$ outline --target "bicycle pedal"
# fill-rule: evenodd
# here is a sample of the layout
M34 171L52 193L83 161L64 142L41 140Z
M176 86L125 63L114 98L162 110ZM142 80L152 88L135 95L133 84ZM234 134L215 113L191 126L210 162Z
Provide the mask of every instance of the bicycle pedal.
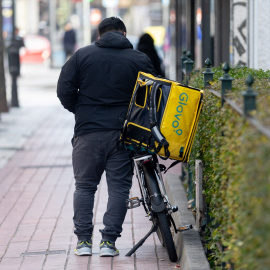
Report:
M140 206L140 199L138 197L134 197L126 200L126 205L127 209L132 209Z
M188 225L186 225L181 227L176 230L179 231L181 232L182 231L188 230L193 228L192 224Z

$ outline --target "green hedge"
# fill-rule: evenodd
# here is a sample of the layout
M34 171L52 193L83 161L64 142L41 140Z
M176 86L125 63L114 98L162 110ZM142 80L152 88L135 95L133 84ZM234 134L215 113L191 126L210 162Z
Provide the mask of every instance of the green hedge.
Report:
M213 269L221 269L222 261L226 268L259 270L270 269L270 167L270 141L262 135L241 116L225 104L222 109L220 100L205 89L204 103L190 159L191 168L194 168L195 159L201 159L204 165L203 190L207 207L208 223L202 233L208 253L208 259ZM253 113L266 126L270 127L270 85L269 80L270 72L245 68L234 68L228 73L235 78L232 91L227 95L241 107L243 102L241 92L246 89L245 80L250 73L255 77L254 89L258 94L257 103L258 111ZM203 78L201 71L193 74L189 84L195 87L203 88ZM221 85L218 79L223 75L221 68L216 68L212 88L220 92Z

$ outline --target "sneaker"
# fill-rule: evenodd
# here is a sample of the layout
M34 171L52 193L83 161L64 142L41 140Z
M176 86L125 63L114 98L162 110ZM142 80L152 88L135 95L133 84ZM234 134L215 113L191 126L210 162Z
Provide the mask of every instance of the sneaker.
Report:
M75 250L75 254L79 256L91 256L92 254L92 245L91 241L87 240L79 240L77 244L77 246Z
M119 251L115 246L115 244L110 242L110 241L105 240L101 240L100 247L100 257L113 257L119 255Z

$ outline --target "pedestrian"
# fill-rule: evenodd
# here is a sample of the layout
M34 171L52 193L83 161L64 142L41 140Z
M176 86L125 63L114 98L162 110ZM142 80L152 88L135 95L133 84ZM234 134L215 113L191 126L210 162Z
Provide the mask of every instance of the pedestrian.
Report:
M62 68L58 81L57 94L64 108L75 114L75 121L74 136L72 140L73 147L72 158L75 182L74 203L74 215L73 219L78 242L75 251L76 255L92 255L93 212L94 196L103 173L105 170L108 189L108 200L107 209L103 217L104 227L101 231L100 256L115 256L120 254L114 243L121 235L123 222L127 211L125 202L129 197L133 174L133 164L130 151L118 148L118 141L139 71L155 74L155 71L150 60L145 54L133 49L132 45L126 37L126 28L122 20L116 17L111 17L103 20L98 27L99 36L97 41L93 44L80 49L68 60Z
M67 60L73 55L75 51L76 41L76 34L73 28L72 29L72 25L69 21L65 26L65 30L63 38L63 44L65 55L65 59Z
M137 45L137 50L138 50L146 54L150 59L156 71L156 75L161 75L159 76L164 77L165 76L164 71L162 68L162 62L155 48L154 41L150 34L146 33L142 34Z
M14 36L16 47L20 48L19 49L23 47L25 47L23 36L22 38L19 34L20 31L18 27L15 27L15 36Z
M14 71L11 71L16 73L16 76L20 76L21 63L20 60L20 49L25 46L23 36L22 38L19 34L19 28L17 27L15 27L14 32L14 37L12 34L11 36L6 38L6 41L5 41L8 54L8 61L11 62L12 62L13 70L15 66L16 71L12 70ZM12 59L10 59L11 57L11 51L12 53Z
M23 36L22 38L19 34L19 30L20 31L18 27L16 27L15 30L15 36L14 38L15 46L18 48L19 52L21 48L24 47L25 47L24 41ZM18 65L19 72L18 70L18 76L22 75L21 74L20 72L21 66L20 57L17 58L19 58L18 63L19 67Z

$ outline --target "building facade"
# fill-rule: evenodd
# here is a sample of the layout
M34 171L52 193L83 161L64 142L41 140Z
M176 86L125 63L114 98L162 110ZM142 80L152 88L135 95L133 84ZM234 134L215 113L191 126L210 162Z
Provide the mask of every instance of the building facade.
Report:
M181 80L181 57L184 49L191 52L192 58L195 62L195 68L199 68L204 66L204 62L208 57L215 67L227 61L231 66L245 66L258 69L270 69L270 51L269 47L270 35L270 30L269 26L270 18L269 14L270 10L270 0L171 0L169 4L169 21L167 30L169 49L169 61L173 68L168 66L169 72L169 76L177 80Z

